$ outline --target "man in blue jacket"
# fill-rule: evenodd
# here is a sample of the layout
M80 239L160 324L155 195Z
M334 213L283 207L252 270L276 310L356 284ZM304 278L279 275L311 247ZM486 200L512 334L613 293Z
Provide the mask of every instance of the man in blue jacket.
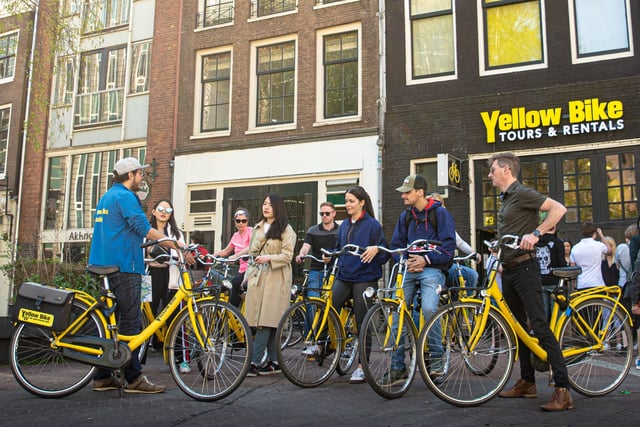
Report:
M144 175L143 169L149 165L141 165L137 159L129 157L116 162L113 173L113 185L98 202L89 259L89 264L100 266L119 266L119 272L111 274L109 278L110 287L116 298L119 332L125 335L137 335L141 330L141 278L145 268L143 251L140 247L145 238L156 240L166 236L151 226L144 213L136 193L140 188ZM124 391L131 393L159 393L166 390L166 386L156 385L152 383L143 375L137 349L132 351L131 360L124 371L127 384ZM100 369L94 378L93 391L117 390L120 386L112 371Z
M438 308L439 298L438 290L444 287L447 271L450 267L456 246L455 225L452 215L442 205L439 201L427 196L427 182L423 176L416 174L405 178L402 185L395 189L401 193L404 204L408 209L401 213L392 235L391 248L404 248L417 239L437 240L443 243L437 250L424 254L409 254L407 263L408 271L405 277L403 289L405 301L411 302L418 287L420 288L422 310L425 320L429 319ZM394 385L405 381L408 376L404 359L404 350L399 350L394 353L390 371L383 380L386 385ZM442 376L443 372L441 340L434 336L429 338L430 358L430 375L435 378ZM437 330L434 335L440 335Z

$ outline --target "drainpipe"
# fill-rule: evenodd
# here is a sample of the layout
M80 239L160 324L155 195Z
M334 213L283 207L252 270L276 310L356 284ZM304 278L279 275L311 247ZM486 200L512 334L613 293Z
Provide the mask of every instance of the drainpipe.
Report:
M383 222L382 200L383 196L382 173L382 158L385 142L385 124L386 102L386 37L385 0L379 0L378 12L379 28L379 97L378 101L379 123L379 129L377 145L378 145L378 165L377 169L378 175L378 184L379 204L378 208L379 222Z
M181 43L183 11L183 0L180 0L179 4L178 27L176 69L174 99L174 112L172 138L172 160L170 163L170 196L172 201L174 198L174 176L175 154L177 146L177 132L179 108L180 78L180 67L181 63L180 59L181 55Z
M16 229L14 236L14 246L11 252L11 263L13 263L17 254L21 213L21 207L23 191L23 183L25 159L28 136L28 125L23 129L22 148L19 173L19 178L17 208L15 225ZM34 4L34 20L32 40L29 62L29 67L27 89L25 111L26 122L29 123L29 119L33 76L33 68L38 26L39 14L39 5L40 1L36 0ZM13 276L11 282L12 288L10 292L13 294Z

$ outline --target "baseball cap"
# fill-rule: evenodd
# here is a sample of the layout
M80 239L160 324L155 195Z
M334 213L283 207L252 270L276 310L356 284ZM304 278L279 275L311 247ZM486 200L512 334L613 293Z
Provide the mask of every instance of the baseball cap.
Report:
M423 176L418 174L414 174L406 177L403 182L402 186L396 188L396 191L403 192L408 192L414 189L422 189L427 191L427 184L426 180Z
M150 165L141 165L137 158L132 157L128 157L117 161L114 167L115 172L119 175L121 175L137 170L146 168Z

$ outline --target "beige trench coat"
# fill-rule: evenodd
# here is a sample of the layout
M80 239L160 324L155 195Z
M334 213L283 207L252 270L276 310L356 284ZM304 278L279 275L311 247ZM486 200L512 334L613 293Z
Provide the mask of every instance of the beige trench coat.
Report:
M264 231L264 221L260 221L253 229L250 246L249 255L271 255L271 262L267 264L250 266L246 273L248 287L245 302L245 316L250 326L277 327L282 316L289 306L291 297L292 277L291 265L297 237L292 227L288 225L282 236L282 240L266 239ZM257 280L249 278L251 274L251 269L259 268Z

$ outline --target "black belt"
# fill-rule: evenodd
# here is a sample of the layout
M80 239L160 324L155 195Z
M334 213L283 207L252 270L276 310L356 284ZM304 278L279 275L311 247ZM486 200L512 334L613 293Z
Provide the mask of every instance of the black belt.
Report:
M507 269L511 268L521 263L532 259L536 259L536 257L533 253L529 252L528 252L509 261L510 262L503 263L503 267Z

